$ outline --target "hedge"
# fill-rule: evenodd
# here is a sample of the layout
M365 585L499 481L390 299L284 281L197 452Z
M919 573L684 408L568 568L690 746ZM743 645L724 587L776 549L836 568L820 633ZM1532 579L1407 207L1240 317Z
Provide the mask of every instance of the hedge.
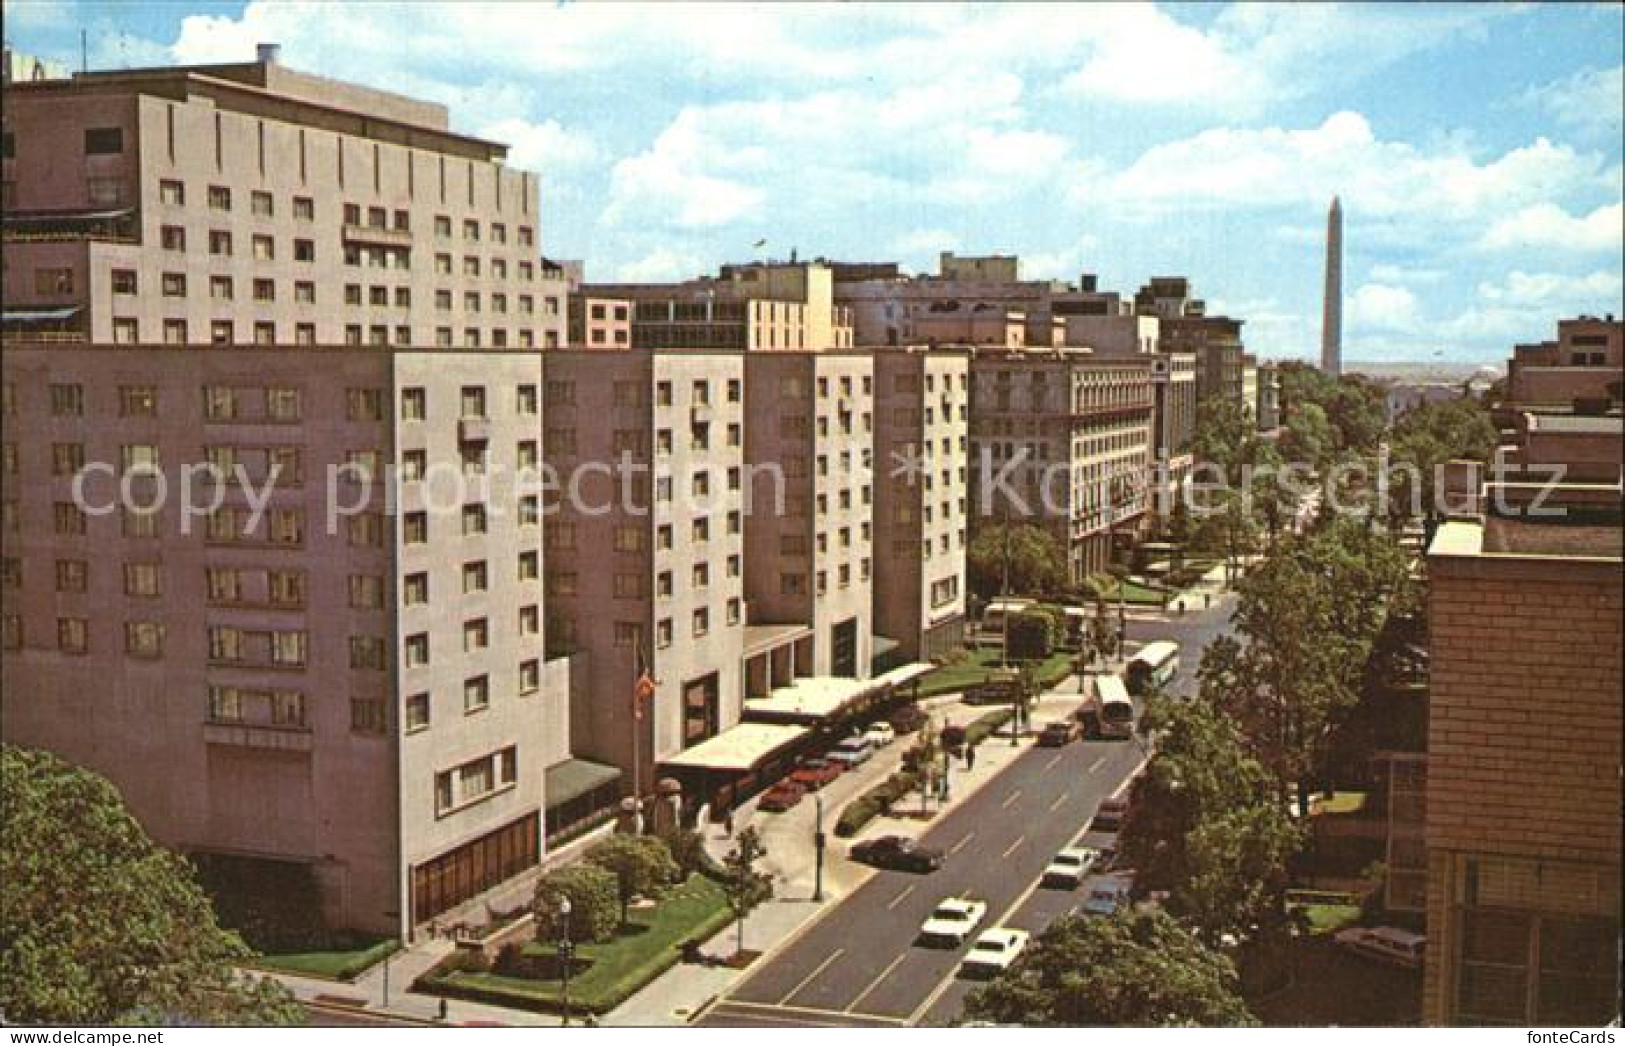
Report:
M844 838L854 835L875 817L884 812L918 786L919 778L917 774L904 771L899 771L848 804L843 810L836 824L835 835Z

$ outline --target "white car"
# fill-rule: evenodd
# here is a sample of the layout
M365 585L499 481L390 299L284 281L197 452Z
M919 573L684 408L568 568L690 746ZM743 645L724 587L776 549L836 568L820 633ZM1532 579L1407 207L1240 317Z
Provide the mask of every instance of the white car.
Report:
M850 737L841 741L825 755L825 760L842 764L848 770L856 768L869 760L873 754L873 745L866 738Z
M1069 847L1059 851L1043 872L1042 883L1047 886L1062 886L1069 889L1074 889L1082 882L1093 868L1099 856L1099 851L1089 847Z
M949 942L955 947L962 945L987 915L987 902L960 897L955 897L942 900L921 927L920 937L930 942Z
M1029 943L1030 933L1024 930L1000 927L983 932L963 960L962 969L965 974L984 974L993 975L1009 968Z
M1426 939L1423 935L1391 927L1352 927L1341 930L1334 934L1334 941L1341 946L1367 957L1411 968L1420 967L1424 959Z
M869 726L862 737L875 748L887 747L896 739L896 733L894 729L889 723L878 722Z

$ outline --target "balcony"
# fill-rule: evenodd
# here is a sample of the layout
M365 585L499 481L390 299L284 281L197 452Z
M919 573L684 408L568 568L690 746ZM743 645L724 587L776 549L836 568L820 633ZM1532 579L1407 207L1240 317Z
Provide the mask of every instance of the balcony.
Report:
M139 242L139 223L135 208L127 208L96 210L7 212L0 216L0 241L7 243L45 243L89 240L131 244Z
M342 241L346 244L397 247L411 247L413 243L412 231L385 227L351 224L344 224L341 231Z
M313 747L313 735L308 728L281 727L262 724L211 720L204 723L204 739L207 743L259 749L298 752L310 752Z

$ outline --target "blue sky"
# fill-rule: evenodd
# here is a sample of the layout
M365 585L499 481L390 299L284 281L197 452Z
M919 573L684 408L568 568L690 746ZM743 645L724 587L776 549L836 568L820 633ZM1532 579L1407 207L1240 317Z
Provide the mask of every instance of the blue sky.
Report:
M1548 337L1557 316L1622 308L1622 8L1618 6L1048 5L794 5L138 3L8 0L5 27L11 45L77 66L83 27L93 68L247 59L258 41L280 41L289 66L442 101L456 128L512 143L513 162L543 174L546 253L587 259L589 278L668 279L701 273L724 261L790 253L933 267L937 251L1020 253L1027 275L1074 278L1084 270L1129 293L1150 275L1187 274L1212 307L1246 318L1249 346L1267 356L1313 356L1318 339L1324 209L1335 192L1345 203L1345 356L1501 362L1513 342Z

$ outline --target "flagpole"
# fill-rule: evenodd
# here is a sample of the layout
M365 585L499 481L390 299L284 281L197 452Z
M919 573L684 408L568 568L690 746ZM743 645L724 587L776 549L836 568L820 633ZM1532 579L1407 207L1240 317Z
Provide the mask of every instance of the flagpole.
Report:
M634 683L631 691L633 706L633 804L633 834L642 834L641 759L641 736L643 729L643 703L641 693L643 677L641 640L635 648Z

